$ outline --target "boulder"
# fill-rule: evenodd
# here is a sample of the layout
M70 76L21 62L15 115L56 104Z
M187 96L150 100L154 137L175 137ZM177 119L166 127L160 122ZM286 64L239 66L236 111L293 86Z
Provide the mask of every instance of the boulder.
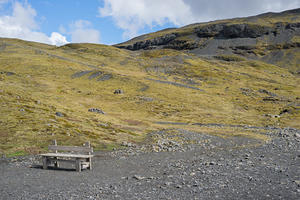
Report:
M56 112L55 115L59 117L64 117L64 114L60 112Z
M114 92L114 94L123 94L124 93L123 90L120 89L116 89Z
M100 114L105 114L101 109L95 108L91 108L87 110L90 112L94 112Z

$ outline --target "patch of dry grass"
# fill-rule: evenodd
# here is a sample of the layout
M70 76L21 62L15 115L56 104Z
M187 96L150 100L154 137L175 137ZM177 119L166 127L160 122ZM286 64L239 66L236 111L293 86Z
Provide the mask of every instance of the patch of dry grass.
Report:
M270 118L264 114L277 115L290 104L299 104L300 91L298 78L284 69L257 61L241 60L234 62L202 59L173 50L162 50L135 52L131 52L104 45L80 44L73 44L58 48L41 44L9 39L1 39L1 42L6 44L6 48L0 53L0 72L12 72L16 74L8 76L4 73L0 74L0 153L15 155L45 151L52 139L57 139L61 144L70 145L80 145L89 139L96 149L111 149L120 145L124 141L141 142L149 131L170 127L167 125L158 125L153 122L162 121L237 124L284 126L299 127L298 121L300 115L296 106L293 112L284 114L279 118ZM74 73L88 70L98 70L106 74L112 74L112 79L105 81L89 80L87 75L77 78L71 78ZM207 130L208 133L224 136L233 136L237 134L241 136L260 138L256 133L231 130ZM259 89L265 89L276 94L280 100L272 102L262 100L269 95L258 92ZM202 91L152 81L146 78L173 82L200 88ZM171 72L145 70L158 66L167 68ZM98 108L104 111L105 115L89 112L88 108ZM124 94L114 94L115 89L122 89ZM60 112L65 116L61 117L56 116L55 112ZM177 62L178 56L182 56L182 62ZM246 88L247 94L243 94L242 88Z

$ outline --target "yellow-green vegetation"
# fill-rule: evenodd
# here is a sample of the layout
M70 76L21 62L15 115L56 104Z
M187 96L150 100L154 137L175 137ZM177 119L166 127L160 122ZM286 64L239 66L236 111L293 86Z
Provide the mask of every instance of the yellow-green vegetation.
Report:
M159 121L198 123L242 124L260 126L270 125L280 127L292 126L300 129L300 79L285 69L262 62L231 57L234 61L223 59L200 58L188 53L172 50L154 50L133 52L109 46L92 44L71 44L61 47L52 46L12 39L0 39L0 154L15 155L21 155L29 153L38 153L46 150L52 139L56 139L60 144L71 145L80 145L89 139L96 149L111 149L120 145L122 141L141 142L150 131L172 127L169 125L155 124ZM207 132L224 136L237 136L236 131L212 130ZM249 132L242 132L238 135L258 138L262 136ZM89 108L97 108L103 110L105 114L89 112ZM112 75L110 79L102 81L96 80L104 74ZM204 128L195 126L186 126L185 129L200 131ZM124 90L124 94L113 94L116 89ZM79 78L73 75L83 71L87 72ZM101 72L99 77L91 78L92 73ZM59 112L64 116L57 116L55 112Z
M300 36L295 36L292 38L292 42L296 43L300 43Z

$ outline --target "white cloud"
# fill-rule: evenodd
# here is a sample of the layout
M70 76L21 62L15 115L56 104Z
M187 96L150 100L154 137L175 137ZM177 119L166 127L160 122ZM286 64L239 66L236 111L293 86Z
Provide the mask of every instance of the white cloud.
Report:
M255 15L267 12L278 12L291 9L300 7L300 0L253 0L249 1L235 0L225 0L227 1L219 0L184 0L185 3L190 6L194 17L200 22L209 21L219 19L231 18L238 17L243 17Z
M16 38L44 43L55 45L62 45L68 43L65 37L58 33L53 32L50 37L43 33L38 31L39 27L35 20L36 15L37 15L35 10L28 3L22 4L16 1L13 5L13 11L12 15L0 16L0 37Z
M71 35L71 41L74 43L100 43L100 32L97 30L92 28L91 29L92 25L89 21L85 20L77 20L75 23L71 24L70 29L72 30L68 33Z
M246 16L259 14L265 12L277 12L289 9L300 7L300 0L253 0L249 1L237 0L171 0L104 0L104 6L98 9L100 17L112 17L118 27L124 30L124 36L127 40L130 37L136 36L142 30L146 27L152 27L158 25L164 25L168 22L177 26L181 26L197 22L202 22L220 19Z
M52 32L51 37L49 39L52 45L53 44L59 46L63 45L69 42L67 41L65 36L61 35L61 34L56 32Z
M141 29L145 28L145 26L152 27L158 25L162 25L169 22L173 23L174 25L178 25L187 24L195 20L191 12L190 6L186 4L181 0L150 0L104 0L104 7L98 9L101 17L112 17L115 21L118 27L125 30L124 35L125 38L136 36Z

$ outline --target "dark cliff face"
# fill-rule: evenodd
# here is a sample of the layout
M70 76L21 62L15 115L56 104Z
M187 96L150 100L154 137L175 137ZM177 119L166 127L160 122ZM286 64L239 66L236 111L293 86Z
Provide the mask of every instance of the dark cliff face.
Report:
M190 33L190 35L196 36L200 39L206 39L210 38L218 40L219 39L227 39L250 38L258 38L266 36L271 37L280 37L277 35L282 35L287 34L286 41L288 43L292 36L300 35L300 23L277 23L272 26L266 26L254 24L226 24L220 23L222 24L215 24L194 28L193 32ZM183 34L179 33L170 33L162 36L147 40L139 41L132 44L126 45L117 45L117 47L124 48L130 50L137 50L144 49L144 50L160 48L167 48L179 50L189 50L198 48L204 46L197 41L185 40L181 39L182 36L186 36L186 33Z
M141 41L137 42L132 45L124 46L120 46L121 48L125 48L129 50L134 50L147 49L151 49L151 47L157 46L166 45L174 40L177 36L176 34L166 34L166 35L149 40Z
M219 32L218 36L222 38L255 38L263 36L263 35L271 33L273 31L272 28L264 26L257 25L243 24L236 24L232 25L224 26L222 30Z

